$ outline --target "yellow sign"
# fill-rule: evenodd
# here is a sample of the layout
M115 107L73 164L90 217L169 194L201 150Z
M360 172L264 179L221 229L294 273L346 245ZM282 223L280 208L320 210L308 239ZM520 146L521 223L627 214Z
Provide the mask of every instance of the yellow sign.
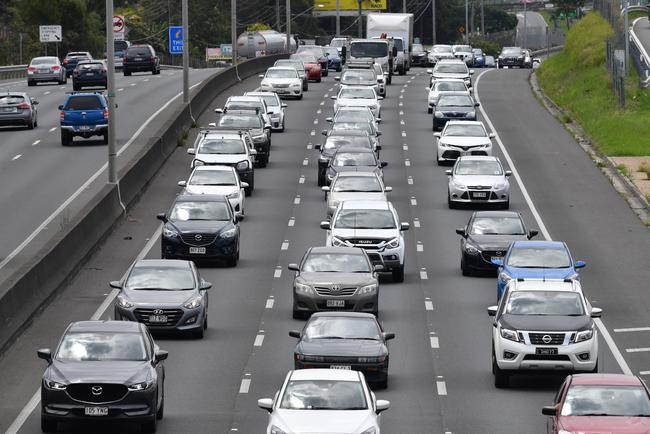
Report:
M387 9L387 0L362 0L362 10L366 10L379 11ZM336 11L336 0L314 0L314 11ZM359 6L358 0L339 0L339 10L358 10Z

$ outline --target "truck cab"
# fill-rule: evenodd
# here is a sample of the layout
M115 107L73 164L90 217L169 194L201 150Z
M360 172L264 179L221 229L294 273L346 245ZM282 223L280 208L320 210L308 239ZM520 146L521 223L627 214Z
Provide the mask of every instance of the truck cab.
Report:
M392 40L379 38L375 39L363 39L353 40L343 49L342 56L346 58L346 63L351 62L362 62L370 60L381 65L383 70L388 72L387 83L391 85L393 73L395 70L395 59L397 52Z

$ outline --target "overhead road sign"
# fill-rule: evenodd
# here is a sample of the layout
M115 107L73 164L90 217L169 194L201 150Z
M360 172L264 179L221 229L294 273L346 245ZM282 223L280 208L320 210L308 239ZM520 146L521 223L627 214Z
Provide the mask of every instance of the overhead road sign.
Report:
M387 9L387 0L363 0L360 8L364 11L379 11ZM314 11L336 11L336 0L314 0ZM339 9L342 11L358 11L359 5L358 0L339 0Z
M183 26L170 26L168 31L169 35L169 54L183 54Z
M62 41L62 27L59 25L39 25L40 42L58 42Z

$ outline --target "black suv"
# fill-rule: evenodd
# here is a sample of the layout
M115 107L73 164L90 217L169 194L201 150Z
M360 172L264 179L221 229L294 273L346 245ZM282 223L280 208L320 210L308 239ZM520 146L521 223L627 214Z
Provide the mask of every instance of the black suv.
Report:
M123 61L123 72L125 76L130 76L132 72L147 72L149 71L156 75L160 73L160 60L154 49L151 45L141 44L143 45L132 45L125 51Z

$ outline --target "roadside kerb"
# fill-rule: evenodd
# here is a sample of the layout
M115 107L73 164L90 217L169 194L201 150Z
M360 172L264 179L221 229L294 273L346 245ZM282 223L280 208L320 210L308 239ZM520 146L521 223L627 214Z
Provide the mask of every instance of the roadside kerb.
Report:
M193 122L192 113L197 117L206 109L217 95L242 80L263 71L284 55L277 55L253 59L239 65L236 72L234 67L225 69L203 82L193 90L190 106L175 104L173 108L156 118L118 159L119 186L106 184L106 176L100 176L78 197L19 255L12 259L5 269L0 270L0 352L16 338L22 329L84 262L124 214L123 203L128 208L139 196L148 183L178 145L178 137L190 128ZM103 290L103 281L97 285L99 290Z

